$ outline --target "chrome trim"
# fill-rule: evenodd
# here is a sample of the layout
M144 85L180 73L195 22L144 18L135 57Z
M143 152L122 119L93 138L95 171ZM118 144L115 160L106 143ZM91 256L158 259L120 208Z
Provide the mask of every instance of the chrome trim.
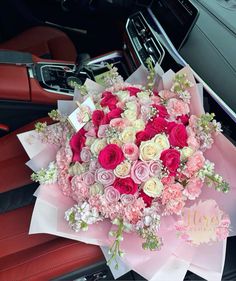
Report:
M123 55L121 51L114 51L114 52L107 54L103 56L100 56L97 58L89 60L89 62L85 65L89 65L98 63L103 62L107 60L119 57L123 57Z
M34 78L34 76L33 71L31 67L28 67L27 69L29 77L30 78Z
M150 25L149 25L141 12L136 13L139 14L141 18L141 19L147 26L150 30L153 36L156 40L160 48L160 49L158 47L153 39L151 38L160 55L160 57L158 61L157 62L161 65L162 62L165 56L165 51L161 44L159 40L153 31L153 30ZM139 54L131 36L129 32L128 27L131 21L131 20L129 17L126 23L126 27L125 25L126 32L133 48L136 52L135 53L138 58L139 62L144 65L144 63L141 58ZM153 56L152 59L153 61ZM161 49L161 52L160 50ZM151 58L151 55L150 56Z
M86 35L87 34L87 30L83 29L81 29L70 27L57 24L52 22L46 21L45 20L45 24L47 24L51 26L57 27L63 29L72 31L82 34Z
M43 68L48 67L52 67L61 68L63 71L65 66L73 66L73 69L71 69L71 72L73 72L76 66L73 64L57 63L53 63L47 64L42 62L38 64L46 64L41 67L40 68L40 72L43 84L53 89L53 87L51 85L47 84L44 78L43 72ZM52 93L60 94L65 95L72 96L75 94L73 93L63 92L63 89L60 89L60 91L47 89L48 88L43 88L44 90L49 92Z

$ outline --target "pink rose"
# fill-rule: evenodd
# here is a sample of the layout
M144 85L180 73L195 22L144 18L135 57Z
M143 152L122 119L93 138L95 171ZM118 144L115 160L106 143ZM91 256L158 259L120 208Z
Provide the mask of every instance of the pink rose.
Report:
M166 107L168 112L171 116L176 117L187 114L190 112L188 104L184 102L181 100L175 98L171 98L168 102Z
M123 148L123 152L126 158L132 161L134 161L138 159L139 155L139 150L137 146L133 143L126 143L125 145L124 143L122 150Z
M122 194L121 197L121 201L124 205L128 205L133 204L135 200L135 196L131 194Z
M187 171L187 175L191 177L192 176L197 172L203 167L205 163L205 159L202 152L201 151L197 151L190 157L189 158L186 164L186 171L184 171L185 175Z
M124 160L124 155L121 149L118 145L114 144L110 144L101 150L98 156L98 160L101 166L107 170L114 169Z
M111 186L107 187L106 187L104 191L105 197L108 202L109 203L113 203L118 202L118 201L120 198L120 194L118 190Z
M98 169L95 173L95 177L96 181L101 183L101 184L105 186L109 186L113 184L116 178L112 170L108 170L102 168Z
M143 182L147 181L149 177L149 165L145 162L139 161L135 161L131 169L131 177L134 181L135 183L140 184Z
M94 174L90 172L85 172L87 173L82 174L82 178L84 183L88 186L92 185L93 183L94 185L95 179L95 178Z
M87 147L83 147L80 154L81 161L85 162L89 162L91 159L92 155L90 149Z
M190 178L190 179L185 187L184 192L183 190L183 195L185 195L188 199L193 200L195 200L201 194L201 190L203 185L203 183L199 178L193 177L194 178Z
M161 159L163 164L170 172L170 173L175 175L178 168L180 164L180 152L175 149L167 149L162 152L160 158Z
M97 169L101 168L101 166L97 160L91 160L89 164L89 170L91 173L95 173Z
M126 125L126 123L124 119L120 118L115 118L110 121L110 126L115 128L120 131L123 131L125 129Z
M100 125L97 133L98 138L105 138L106 136L106 131L109 126L108 124L104 125Z
M176 147L183 148L185 146L187 146L187 138L188 138L186 129L184 125L182 124L176 124L171 130L169 134L169 141L171 145Z
M150 175L151 177L155 177L159 175L161 171L161 163L156 161L151 161L149 164Z

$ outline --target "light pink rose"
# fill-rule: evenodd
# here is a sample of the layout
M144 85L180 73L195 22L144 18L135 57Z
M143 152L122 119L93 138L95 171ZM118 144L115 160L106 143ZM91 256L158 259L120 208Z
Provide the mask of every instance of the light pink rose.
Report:
M109 187L106 187L104 191L106 200L110 203L112 203L117 202L120 198L120 194L118 190L111 186L107 186Z
M124 154L126 158L132 161L134 161L138 159L139 155L139 148L133 143L127 143L125 144L124 144L122 149Z
M186 164L186 168L183 173L191 177L192 176L204 166L205 160L205 159L202 152L201 151L197 151L190 157L189 158Z
M131 169L131 177L136 184L141 184L143 182L147 181L149 177L149 165L147 163L140 161L135 161Z
M95 180L105 186L109 186L113 184L116 178L112 170L107 170L102 168L98 168L100 169L96 170L95 175Z
M149 163L150 175L150 176L155 177L153 176L158 176L160 174L161 170L161 166L160 162L156 161L152 161Z
M91 159L92 155L90 149L87 147L83 147L80 153L80 157L83 162L89 162Z
M184 192L183 190L183 195L185 195L188 199L193 200L195 200L201 194L201 190L203 185L203 182L198 178L194 177L190 179L185 187Z
M82 178L84 183L88 186L92 185L95 181L95 177L93 173L89 172L85 172L87 173L82 174Z
M124 205L128 205L133 204L133 203L135 200L135 196L131 194L122 194L121 197L121 201Z
M91 160L90 164L89 165L89 170L91 173L95 173L95 171L99 169L101 166L97 160Z
M191 111L190 110L188 104L187 104L181 100L175 98L171 98L168 102L166 107L168 112L171 116L176 117L187 114Z
M100 138L105 138L106 136L106 131L109 126L110 125L105 124L107 125L100 125L98 131L97 135L99 139Z
M126 123L124 119L120 118L115 118L110 121L110 126L115 128L116 129L120 131L123 131L125 128L127 124Z

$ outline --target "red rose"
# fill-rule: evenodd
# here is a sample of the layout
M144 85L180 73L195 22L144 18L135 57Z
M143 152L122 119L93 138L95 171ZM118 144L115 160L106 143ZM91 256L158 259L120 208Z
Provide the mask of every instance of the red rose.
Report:
M144 193L142 189L139 194L139 197L141 197L146 205L146 207L150 207L152 202L153 198Z
M161 159L164 166L169 170L171 174L176 174L176 172L180 164L180 152L174 149L167 149L162 152L160 158Z
M92 121L94 126L97 127L101 124L105 114L104 113L102 110L95 110L94 112L93 110L92 117Z
M118 98L110 92L106 91L107 92L103 92L102 97L102 101L101 99L100 105L103 107L108 106L110 110L111 110L115 108L118 101Z
M146 126L145 131L152 137L153 137L157 134L168 131L167 130L167 128L168 122L163 118L161 117L157 117L153 119L155 120L149 122Z
M109 121L115 118L118 118L122 115L120 114L124 112L123 111L122 109L117 107L117 108L112 109L109 113L106 114L107 118Z
M122 90L130 91L129 92L131 97L132 96L137 96L137 93L143 91L141 89L134 87L127 87Z
M164 118L169 117L169 115L165 106L161 105L153 104L151 106L157 109L158 113L157 112L157 116Z
M173 122L169 122L167 128L167 132L170 133L173 127L174 127L179 123Z
M141 146L140 145L142 141L146 141L151 139L151 137L149 133L145 131L140 131L136 133L136 142L135 142L137 146Z
M80 154L82 149L85 145L86 139L85 135L86 131L82 128L74 135L72 137L70 141L70 146L73 153L72 161L75 162L79 161L80 163L81 161Z
M178 121L179 119L182 123L182 124L186 126L187 124L188 126L189 121L189 117L186 113L185 115L178 116L177 119Z
M177 146L175 147L184 148L182 147L187 146L187 138L188 138L186 129L184 125L182 124L178 124L172 128L169 134L169 141L172 146Z
M122 151L120 147L118 145L114 144L110 144L101 150L98 156L98 160L100 164L103 168L108 170L113 169L114 169L124 160L124 156Z
M159 96L159 94L157 90L153 90L153 95L155 96Z
M119 191L121 195L122 194L135 194L138 190L138 185L130 178L117 178L113 184L113 187Z

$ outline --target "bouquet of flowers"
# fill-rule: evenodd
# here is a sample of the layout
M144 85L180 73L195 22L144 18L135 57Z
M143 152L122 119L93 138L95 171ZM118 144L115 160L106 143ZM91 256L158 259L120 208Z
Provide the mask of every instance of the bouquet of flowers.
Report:
M38 167L32 176L33 180L39 182L45 193L52 194L46 196L39 192L38 197L55 204L60 208L55 202L57 193L70 200L62 208L64 215L64 231L75 232L79 241L91 242L80 236L83 231L96 240L95 244L109 246L109 255L108 264L115 260L115 267L118 269L119 257L126 259L129 249L125 243L125 239L135 241L135 247L149 255L149 250L158 257L169 238L175 232L175 239L186 243L188 247L225 240L229 234L230 219L228 214L221 210L213 196L205 198L201 195L208 192L215 193L227 193L230 185L215 170L215 164L206 157L205 152L214 146L214 137L221 132L221 125L215 121L214 114L193 114L192 96L196 91L196 85L187 67L168 80L169 88L156 83L155 70L150 63L145 84L131 84L123 81L115 69L111 67L106 79L106 89L86 86L79 87L75 100L67 103L64 113L59 110L53 110L49 115L55 123L49 126L45 123L37 123L35 127L38 142L54 149L53 158L42 167ZM102 224L107 232L98 233ZM74 105L68 109L68 103Z

